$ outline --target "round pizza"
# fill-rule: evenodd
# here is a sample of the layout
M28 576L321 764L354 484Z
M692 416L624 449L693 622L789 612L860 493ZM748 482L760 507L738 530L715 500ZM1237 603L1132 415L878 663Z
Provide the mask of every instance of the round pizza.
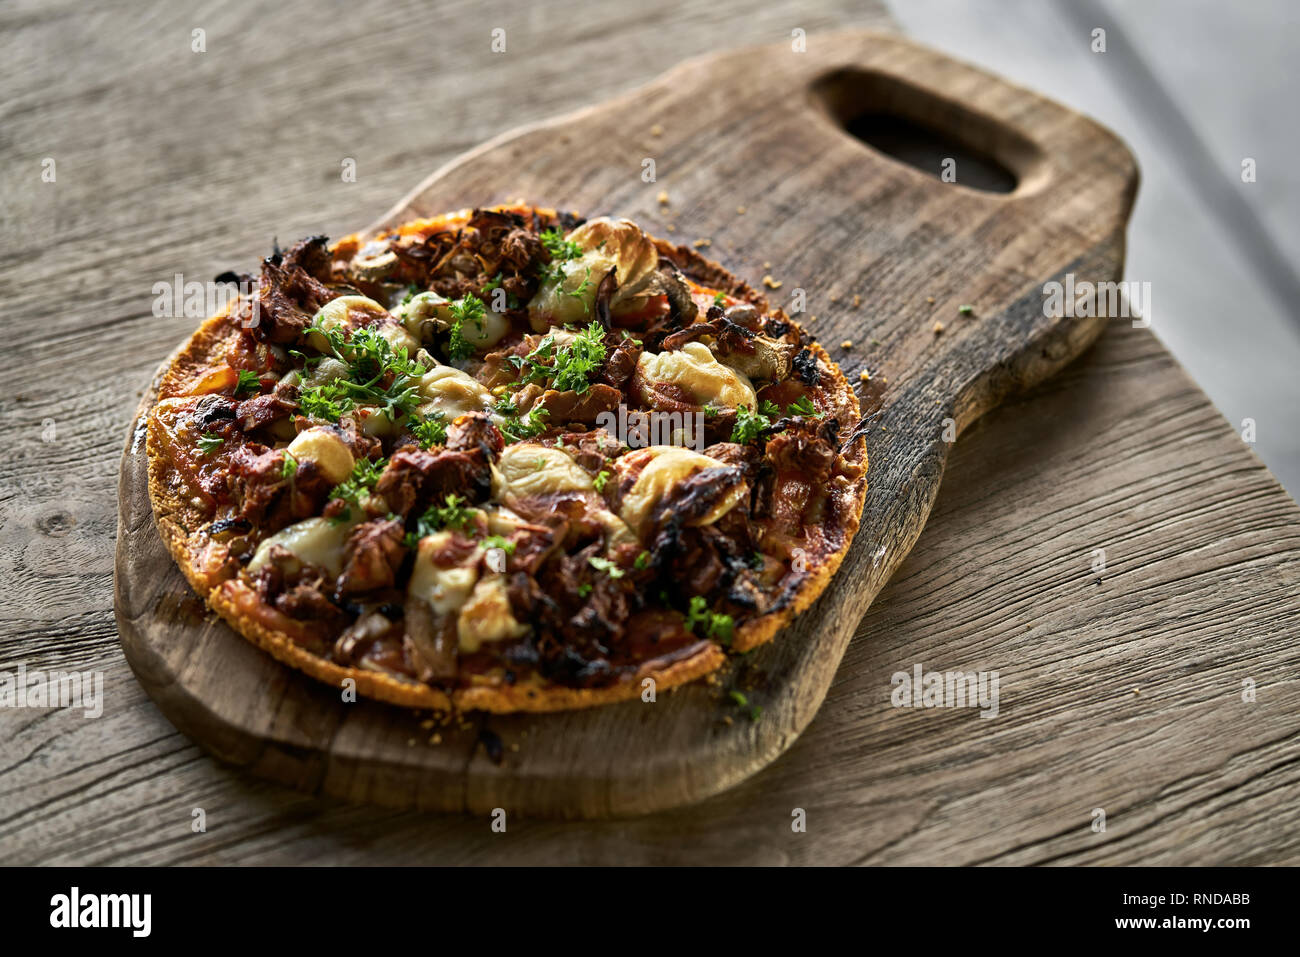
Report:
M201 325L165 368L146 422L150 496L162 538L191 584L232 628L278 659L322 681L405 706L502 712L577 708L638 696L651 678L659 690L696 679L771 638L827 586L857 530L865 495L867 462L857 397L837 366L800 326L756 291L692 250L651 237L627 219L596 219L515 203L414 221L379 235L308 238L265 259L244 293Z

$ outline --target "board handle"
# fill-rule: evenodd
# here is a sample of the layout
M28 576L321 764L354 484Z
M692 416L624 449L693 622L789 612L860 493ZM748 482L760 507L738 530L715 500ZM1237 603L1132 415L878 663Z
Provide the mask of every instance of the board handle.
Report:
M818 116L823 129L857 141L864 148L909 166L917 174L944 179L945 160L954 159L952 186L991 203L1023 203L1046 191L1049 186L1100 151L1109 155L1109 163L1094 164L1111 182L1097 184L1101 193L1112 187L1131 205L1137 179L1130 151L1115 134L1077 113L987 72L892 35L854 31L820 38L818 63L803 70L802 100Z

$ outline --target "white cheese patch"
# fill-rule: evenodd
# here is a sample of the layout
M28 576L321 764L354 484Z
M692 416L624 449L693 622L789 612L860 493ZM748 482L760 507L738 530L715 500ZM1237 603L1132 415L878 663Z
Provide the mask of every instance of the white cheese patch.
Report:
M435 365L419 379L419 393L428 401L417 410L424 417L435 411L443 412L448 422L460 415L472 412L490 412L495 402L488 389L468 374L449 366Z
M256 572L268 562L271 548L276 545L284 546L301 564L320 566L336 576L341 572L343 547L347 537L356 523L344 522L335 523L326 518L318 516L295 523L261 541L248 567L249 572Z
M493 471L493 497L499 500L507 494L524 496L563 492L578 492L591 490L593 486L592 478L569 454L559 449L528 442L519 442L506 447Z
M458 647L462 653L471 653L478 651L484 643L522 637L530 630L514 618L510 604L504 576L496 575L481 579L476 583L468 600L461 609L457 622Z
M325 427L311 427L298 434L289 444L286 451L296 462L313 461L328 481L334 485L344 482L351 474L355 463L353 455L345 442L335 430Z
M408 589L408 593L427 602L436 613L445 615L459 610L468 599L478 578L477 565L442 567L433 563L433 555L450 540L452 532L442 530L420 540Z
M706 345L700 342L689 342L678 350L659 353L642 353L638 360L639 375L646 383L665 382L681 385L701 405L711 405L733 409L744 405L754 410L757 404L755 391L748 377L739 371L719 362Z
M620 511L621 519L639 534L656 506L679 482L706 468L722 467L722 463L706 455L676 446L653 446L624 455L614 465L622 474L645 462L632 486L623 496ZM741 483L696 524L706 525L716 521L741 500L747 488Z

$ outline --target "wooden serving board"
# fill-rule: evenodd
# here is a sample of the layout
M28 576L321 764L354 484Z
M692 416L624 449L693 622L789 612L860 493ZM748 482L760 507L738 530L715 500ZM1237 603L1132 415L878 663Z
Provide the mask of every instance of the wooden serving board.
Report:
M429 724L429 717L375 702L341 703L339 692L278 664L216 620L187 586L157 537L149 501L138 417L122 462L115 606L123 649L138 678L169 719L218 758L295 787L389 806L578 817L631 815L695 801L729 787L774 760L815 715L857 622L919 535L937 491L952 436L1007 396L1054 373L1088 347L1107 320L1045 317L1044 284L1073 272L1077 281L1116 281L1122 272L1125 223L1138 181L1134 159L1115 136L1078 114L893 35L854 33L810 37L805 53L788 44L729 52L686 62L649 85L581 112L503 135L436 172L372 228L466 206L513 200L632 218L652 233L684 243L709 240L700 250L762 289L783 306L803 289L807 325L856 384L871 412L869 488L861 529L838 575L815 605L767 646L735 662L715 683L697 683L643 702L545 716L467 716L446 726ZM850 134L887 116L933 130L964 151L992 158L1017 185L1005 195L964 186L962 158L952 183L888 157ZM764 711L751 721L728 695L735 688ZM645 181L646 160L654 160L655 182Z

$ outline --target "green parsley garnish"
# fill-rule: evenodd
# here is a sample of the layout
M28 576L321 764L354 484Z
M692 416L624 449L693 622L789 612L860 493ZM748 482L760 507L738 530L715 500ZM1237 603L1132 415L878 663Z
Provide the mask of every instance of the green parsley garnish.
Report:
M737 414L730 441L739 444L747 444L757 439L763 431L771 426L771 418L763 413L751 411L748 406L740 406L737 410Z
M455 494L448 494L443 505L430 505L422 515L417 518L415 531L408 532L404 540L407 547L414 548L418 546L418 542L423 538L445 528L454 528L465 530L472 519L472 510L461 505L462 498Z
M470 294L450 303L448 307L453 319L448 348L450 358L454 361L466 358L473 353L474 348L463 336L463 327L466 322L473 322L478 330L482 331L486 308L482 300Z
M428 449L434 445L442 445L446 443L447 431L444 412L435 409L426 418L415 418L410 422L409 427L422 449Z
M578 593L580 597L586 597L590 595L594 587L589 583L584 583L578 586Z
M498 548L504 551L509 555L514 554L517 544L499 535L492 535L482 541L481 547L488 549Z
M685 626L688 631L694 631L696 625L703 625L703 633L706 637L713 638L724 644L729 644L733 635L734 623L732 616L726 614L710 612L707 608L707 602L703 596L695 596L690 601L688 613L686 617Z
M805 395L790 404L787 408L787 414L794 414L817 418L823 417L824 413L817 409L809 396Z
M593 480L593 487L598 492L602 492L611 474L608 470L601 470Z
M298 467L298 463L296 459L285 450L281 471L282 479L288 480L293 478L297 471Z
M589 561L590 565L597 570L606 572L610 578L616 579L624 577L625 571L611 560L598 556L590 556Z
M341 499L350 506L341 513L336 521L348 520L351 516L351 507L358 507L370 489L375 487L388 461L383 458L373 461L362 457L355 462L351 475L342 483L334 487L330 499Z
M973 306L966 304L964 304L958 307L958 312L963 315L969 315L973 313Z
M549 416L549 410L535 406L522 419L514 415L506 415L504 420L501 424L500 430L507 441L512 443L535 437L546 429L545 419Z
M352 410L356 406L346 389L336 381L300 391L298 403L300 410L306 416L337 422L342 415Z
M757 721L761 716L763 710L761 706L755 705L751 705L746 695L739 691L734 689L729 692L729 696L732 702L742 709L747 709L747 715L750 721Z
M725 295L720 290L714 294L713 301L714 304L720 307L724 305L725 301Z
M349 336L337 329L329 329L313 324L306 332L322 335L327 344L324 351L348 365L348 374L328 384L303 390L299 397L299 405L304 414L334 421L357 405L375 405L392 422L400 415L412 413L421 401L417 380L426 371L420 364L409 358L404 347L394 348L377 330L368 328L353 330Z
M244 392L259 392L261 388L261 384L259 376L255 373L248 370L238 370L238 379L234 391L234 395L237 396Z
M576 242L565 239L559 228L551 227L541 233L539 238L553 260L561 262L579 258L582 254L582 249Z
M579 394L586 392L590 385L589 378L606 359L605 331L598 322L593 321L567 345L559 347L553 334L546 335L534 350L525 356L511 356L510 361L520 372L520 383L544 383L549 380L556 391L573 391Z
M224 439L212 433L208 432L202 434L197 444L204 456L209 456L215 452L224 443Z
M634 568L638 570L643 570L649 566L651 557L649 551L643 550L636 558L634 562Z

